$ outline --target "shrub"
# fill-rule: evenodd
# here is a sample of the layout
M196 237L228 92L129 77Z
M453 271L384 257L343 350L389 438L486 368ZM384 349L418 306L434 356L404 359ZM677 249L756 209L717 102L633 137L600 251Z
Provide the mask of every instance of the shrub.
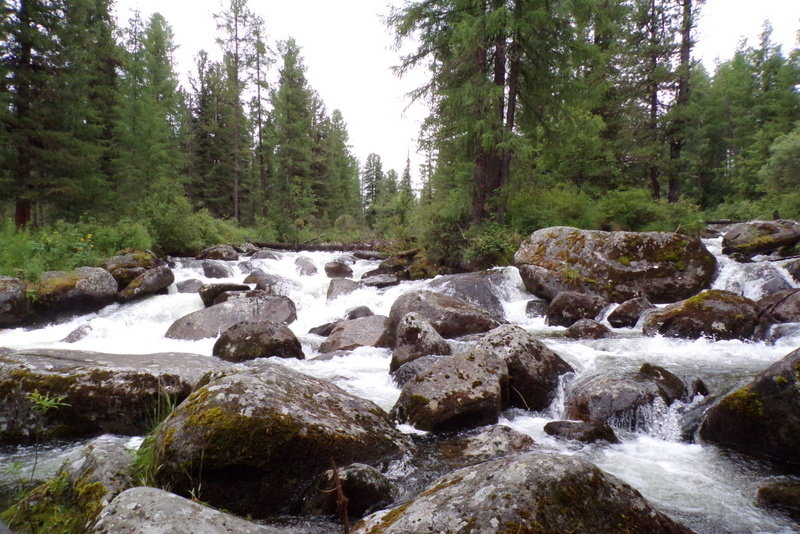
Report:
M466 242L466 247L464 251L464 258L470 269L483 269L501 265L507 265L513 263L513 256L522 240L522 236L494 222L488 222L469 229L464 235Z

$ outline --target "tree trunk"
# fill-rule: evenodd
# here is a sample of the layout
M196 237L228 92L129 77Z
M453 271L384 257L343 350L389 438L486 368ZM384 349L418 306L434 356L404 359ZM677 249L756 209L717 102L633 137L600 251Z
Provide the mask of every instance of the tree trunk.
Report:
M14 170L14 176L16 192L15 224L17 229L21 229L30 223L32 216L31 208L32 204L29 194L32 172L32 157L30 152L31 140L28 134L26 124L30 110L32 89L31 83L33 48L32 40L29 34L31 23L26 0L21 0L19 4L18 13L20 24L25 29L21 31L18 40L18 63L16 67L15 80L16 90L13 95L14 111L14 120L17 126L18 130L12 138L16 154L16 166Z
M655 78L659 64L656 46L658 43L658 18L656 10L655 1L653 0L650 5L651 9L650 16L650 38L652 49L650 59L649 109L649 129L651 133L651 143L654 148L658 142L658 122L659 100L658 93L659 89L659 85ZM658 156L654 153L649 155L651 159L648 168L648 175L652 198L657 199L661 198L660 179L660 169L657 162Z
M690 67L692 43L691 38L691 31L693 24L692 0L683 0L682 9L681 40L675 108L677 115L671 126L670 145L670 159L673 163L669 182L668 201L672 203L677 202L680 197L681 180L679 163L682 149L685 143L684 130L686 109L688 105L690 94Z

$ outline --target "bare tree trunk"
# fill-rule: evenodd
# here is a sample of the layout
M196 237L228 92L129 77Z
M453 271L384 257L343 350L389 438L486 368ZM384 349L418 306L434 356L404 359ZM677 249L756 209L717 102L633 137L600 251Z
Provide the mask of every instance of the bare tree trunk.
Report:
M672 166L669 182L668 201L672 203L679 201L681 185L680 166L681 151L685 143L684 130L686 109L688 105L690 94L690 67L692 43L691 38L691 31L693 24L693 11L692 0L682 0L682 11L681 38L677 92L675 104L676 117L671 125L670 146L670 160L676 164Z

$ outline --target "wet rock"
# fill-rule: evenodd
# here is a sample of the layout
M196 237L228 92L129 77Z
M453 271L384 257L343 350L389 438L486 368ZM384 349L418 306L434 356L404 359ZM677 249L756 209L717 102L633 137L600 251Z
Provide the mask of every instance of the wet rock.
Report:
M248 242L249 243L243 243L238 246L234 246L234 248L238 253L247 255L251 256L259 252L261 249L253 244Z
M404 385L423 371L436 361L447 356L435 355L430 355L428 356L422 356L401 365L394 371L391 374L393 381L397 386L402 388Z
M199 293L204 305L207 307L213 306L216 300L222 293L230 291L249 291L250 287L244 284L226 283L220 283L216 284L203 284L199 289Z
M699 239L672 233L602 232L563 227L553 227L538 230L522 243L515 255L515 261L526 288L536 296L550 300L562 291L575 291L602 296L611 302L620 302L641 296L655 303L673 302L690 297L709 286L716 272L716 260Z
M385 259L385 255L381 252L369 250L357 250L353 252L353 257L358 259L367 260L381 260Z
M796 283L800 283L800 259L796 259L783 265L784 269L789 273Z
M655 307L647 298L642 297L638 297L626 301L622 303L609 314L608 319L609 324L615 328L635 327L644 312Z
M327 300L330 301L342 296L353 292L362 287L361 283L349 279L341 278L337 278L331 280L327 293Z
M263 362L258 368L212 378L202 387L198 389L165 420L157 437L155 462L160 468L156 476L159 484L167 484L178 494L185 495L202 486L202 499L212 505L258 518L290 512L296 509L318 475L329 467L332 459L341 466L351 462L375 465L398 457L409 447L406 438L395 429L386 414L373 403L350 395L328 381L307 376L278 364Z
M335 328L341 321L337 321L333 322L327 323L310 329L308 333L324 337L328 337L332 332Z
M645 317L642 326L644 334L650 336L659 335L689 339L697 339L701 337L709 337L715 339L748 339L754 335L761 315L758 305L749 299L727 291L715 290L707 290L693 297L652 312Z
M208 260L202 261L202 267L204 275L208 278L230 278L233 274L227 266L220 262Z
M579 532L583 533L644 532L655 534L691 534L689 530L653 508L636 490L587 461L576 457L534 452L530 452L487 462L455 471L435 481L415 498L393 509L372 514L356 526L353 534L404 534L412 532L460 532L467 526L476 534L493 534L499 532Z
M351 268L346 264L342 262L336 261L326 263L324 267L326 274L330 278L350 278L353 276L353 272Z
M148 487L138 487L127 490L114 499L107 508L103 510L92 532L98 534L184 533L192 532L206 534L226 534L234 532L240 534L289 534L289 531L277 530L271 527L258 525L244 519L222 512L160 489Z
M128 286L133 281L138 277L147 271L147 269L140 267L132 267L130 268L124 268L116 269L112 274L118 284L118 289L121 290Z
M277 260L281 258L276 252L268 250L261 250L252 255L252 260Z
M539 299L533 299L528 301L526 305L526 317L542 317L546 316L547 310L549 305L547 301Z
M351 320L374 315L374 313L366 306L358 306L358 307L350 309L345 312L344 320Z
M393 304L389 313L393 331L406 313L415 312L422 318L427 320L439 334L446 338L458 337L468 334L486 332L498 326L504 321L460 299L427 291L411 291L402 295Z
M595 320L587 319L581 319L569 327L565 332L565 337L572 339L601 339L609 337L613 335L610 329Z
M496 423L507 398L508 371L505 362L493 353L479 348L435 361L403 386L400 396L392 410L392 415L399 423L409 423L422 431L443 432L465 429Z
M296 270L300 275L305 276L311 276L318 273L318 271L316 267L310 259L306 257L298 257L295 261L295 266Z
M364 274L362 279L364 279L378 275L392 275L401 280L423 279L430 278L439 274L445 274L439 272L439 269L432 265L421 249L412 249L392 256L383 261L377 268Z
M762 298L787 289L791 289L792 285L778 269L773 263L743 263L739 266L736 278L729 281L726 285L726 289L731 292L754 299Z
M461 299L489 312L497 317L504 317L504 311L502 302L499 296L503 294L504 285L508 282L505 269L494 269L484 271L440 276L431 281L427 288L433 291Z
M267 321L247 321L237 324L225 331L216 342L212 350L212 354L224 360L234 362L240 362L257 358L274 357L304 359L304 354L300 342L294 334L286 325Z
M784 513L795 520L796 522L800 522L800 483L784 482L774 482L759 488L756 499L758 505L768 508L777 510Z
M321 345L319 349L321 353L332 352L339 350L351 350L362 346L381 347L389 347L391 343L391 333L389 329L389 318L379 315L375 315L357 319L342 321L336 326L328 337Z
M596 295L584 294L572 291L565 291L557 294L549 304L546 317L546 321L548 325L569 327L579 320L584 319L595 319L609 303L604 298Z
M800 322L800 289L789 289L775 294L758 301L758 305L764 312L768 316L776 323L789 323Z
M68 350L38 349L6 353L0 361L0 392L4 401L0 404L0 443L18 443L33 442L38 431L43 439L86 437L103 433L142 435L149 429L154 408L167 396L180 400L186 397L206 372L230 365L206 356L176 353L166 353L143 355L110 354ZM43 415L36 411L29 394L35 391L53 398L61 396L67 405L50 410Z
M382 274L368 276L362 277L361 284L368 287L373 287L379 289L398 285L400 283L400 279L394 275Z
M199 260L213 260L234 261L238 260L238 254L232 245L222 244L209 247L201 251L195 258Z
M131 251L126 253L111 257L105 260L100 266L111 274L118 283L118 290L122 290L133 280L147 270L155 268L161 263L153 253L148 251Z
M118 286L112 275L103 268L82 267L70 272L55 271L45 272L40 275L39 281L31 287L36 293L34 307L37 312L47 315L57 314L63 312L84 312L95 311L114 301L117 293Z
M258 296L250 298L235 299L193 312L177 320L170 326L165 335L167 338L195 340L216 336L236 324L247 320L270 321L289 324L296 319L296 306L289 298L281 296Z
M337 474L342 493L347 497L347 510L349 518L359 518L371 512L387 506L393 502L398 493L397 487L392 483L379 471L373 467L362 464L352 464L339 470ZM303 508L303 515L324 515L333 516L337 515L337 486L335 482L333 469L329 469L319 476L308 496L304 499Z
M66 343L74 343L79 341L83 339L89 335L93 330L90 324L85 324L71 331L62 341Z
M189 279L177 283L176 287L179 293L198 293L200 289L204 284L201 280L195 279Z
M27 318L29 310L25 284L22 280L11 277L0 276L0 328L4 327L21 325Z
M759 374L747 385L728 395L708 411L707 416L700 429L700 435L702 439L757 455L764 455L792 464L800 464L800 408L800 349L794 351Z
M422 319L418 314L412 312L405 315L400 321L395 332L395 344L390 365L390 372L394 372L404 365L423 356L432 355L451 355L451 347L426 320Z
M477 347L491 352L502 358L507 365L509 376L509 405L532 410L542 410L547 408L554 398L558 388L561 375L575 370L557 354L548 348L532 335L520 327L511 325L503 325L491 331L478 343Z
M771 344L775 344L780 339L786 337L792 337L800 335L800 322L794 323L786 323L773 325L765 337L766 341Z
M251 272L243 281L244 284L255 284L256 289L268 292L270 294L288 296L289 292L298 287L293 281L283 277L266 273L262 269L258 269Z
M758 254L768 254L774 252L782 247L791 246L800 241L800 222L787 220L778 220L774 221L752 221L735 225L725 234L722 241L723 253L737 257L750 258Z
M577 421L550 421L544 427L544 431L549 435L562 439L574 440L586 443L593 443L599 441L604 441L615 444L620 443L612 428L608 425L604 423Z
M140 275L117 294L117 299L121 302L126 302L167 291L168 287L174 283L175 278L171 269L167 266L163 266L147 270Z

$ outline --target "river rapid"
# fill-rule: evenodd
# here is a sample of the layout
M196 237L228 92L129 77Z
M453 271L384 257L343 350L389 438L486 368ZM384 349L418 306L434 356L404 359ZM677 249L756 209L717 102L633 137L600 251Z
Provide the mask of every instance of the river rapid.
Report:
M505 411L499 423L530 435L542 449L584 457L639 490L654 505L700 534L800 532L800 527L779 514L754 506L756 489L770 480L800 480L800 476L782 473L773 466L700 441L689 442L681 438L681 414L693 407L680 402L641 413L637 421L619 421L615 429L622 443L614 445L557 441L542 430L547 421L563 419L563 397L558 397L546 412ZM498 292L507 320L531 332L574 367L578 375L606 371L614 373L638 369L645 361L662 366L679 376L702 379L714 395L723 395L747 383L753 376L800 346L800 330L771 344L764 342L685 340L643 336L640 329L616 329L612 339L574 341L564 337L564 327L548 327L542 317L526 317L525 307L530 299L514 266L502 268L505 280ZM426 288L430 281L414 281L383 289L363 288L329 302L325 298L330 280L325 274L323 265L345 253L280 252L277 260L250 260L246 271L236 262L225 262L232 276L225 279L205 279L200 261L179 259L174 271L176 282L195 278L207 283L240 282L254 267L290 280L285 293L296 303L298 319L290 327L302 343L306 360L275 360L309 375L327 379L353 394L370 400L389 411L400 394L388 373L391 350L365 347L328 360L315 360L323 338L308 333L310 328L341 318L347 310L364 304L377 314L388 315L393 301L408 290ZM167 328L178 318L204 307L198 294L179 294L173 285L167 295L155 296L134 303L110 305L96 313L40 328L0 330L0 348L54 348L119 353L191 352L210 356L215 338L192 342L164 338ZM719 259L718 275L712 288L732 290L754 300L763 296L757 263L742 265L720 255L720 239L708 239L704 243ZM7 447L0 450L0 486L31 469L32 447ZM48 445L36 475L53 472L77 443ZM316 276L299 276L293 263L298 256L308 256L318 269ZM61 341L74 330L89 324L90 334L74 344ZM355 280L378 263L359 259L352 267ZM776 264L772 264L794 287L798 284ZM468 347L466 342L451 341L456 349Z

